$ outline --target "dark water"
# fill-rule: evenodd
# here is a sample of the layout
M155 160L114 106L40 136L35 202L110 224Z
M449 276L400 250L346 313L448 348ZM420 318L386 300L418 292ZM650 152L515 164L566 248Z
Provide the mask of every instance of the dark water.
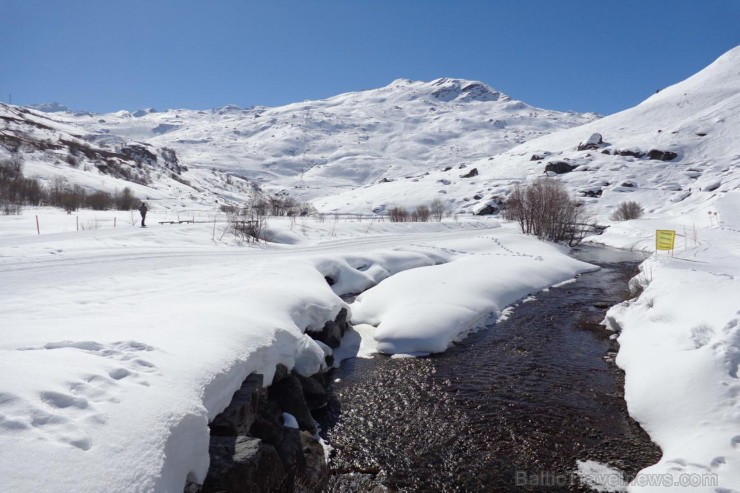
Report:
M577 460L593 459L623 470L629 478L660 458L660 451L628 415L623 397L623 374L611 360L618 347L599 323L608 307L628 298L627 281L635 274L640 257L611 250L588 248L575 253L578 258L603 266L600 271L582 275L577 282L536 294L536 300L518 305L509 319L481 330L442 354L420 359L393 359L386 357L348 360L336 371L330 404L318 417L326 440L333 446L331 491L369 491L378 485L401 491L487 492L528 491L588 491L569 479Z

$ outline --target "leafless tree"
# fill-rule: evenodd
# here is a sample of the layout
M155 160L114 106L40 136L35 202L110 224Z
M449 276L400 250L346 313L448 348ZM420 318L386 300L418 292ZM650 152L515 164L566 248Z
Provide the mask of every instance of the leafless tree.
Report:
M432 218L437 222L441 222L444 216L445 211L445 207L443 203L440 199L436 198L430 203L430 213Z
M579 243L593 226L588 223L588 219L581 205L572 199L561 182L550 178L541 178L526 186L517 185L509 196L504 213L504 218L518 222L523 233L535 235L540 239L557 242L566 242L573 246Z
M431 212L429 207L425 205L421 205L416 208L415 214L417 221L423 222L427 222L430 218Z
M403 207L398 207L398 206L390 209L388 213L390 218L391 222L405 222L409 220L409 214L407 210Z

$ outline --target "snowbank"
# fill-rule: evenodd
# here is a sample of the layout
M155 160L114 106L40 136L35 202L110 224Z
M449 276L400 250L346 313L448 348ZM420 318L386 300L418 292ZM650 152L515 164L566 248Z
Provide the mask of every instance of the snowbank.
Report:
M360 295L352 305L353 322L377 326L373 336L380 352L390 354L425 354L442 352L491 315L498 317L506 306L527 295L572 277L578 273L593 269L591 265L570 258L554 247L528 238L507 235L507 246L500 244L500 250L487 255L469 255L449 263L406 271L390 278Z

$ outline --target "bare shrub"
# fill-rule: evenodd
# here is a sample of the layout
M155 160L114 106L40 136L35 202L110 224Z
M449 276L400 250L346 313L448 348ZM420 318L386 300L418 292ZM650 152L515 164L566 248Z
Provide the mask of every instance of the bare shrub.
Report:
M431 214L430 208L426 205L422 205L417 207L415 212L416 220L420 222L428 222L430 218Z
M97 191L87 196L86 201L85 200L87 206L94 210L107 210L113 208L114 202L112 195L106 192L102 191Z
M432 218L437 222L441 222L444 216L445 212L445 207L443 203L440 199L436 198L431 202L430 207L430 213Z
M135 197L129 187L125 187L120 193L116 193L115 197L114 197L116 208L123 211L135 209L137 205L141 203L139 199Z
M517 221L523 233L535 235L540 239L557 242L566 242L572 246L578 244L593 226L587 223L587 218L579 203L572 199L562 183L556 180L548 178L541 178L526 186L517 185L513 190L507 200L504 215L506 219Z
M640 218L643 215L644 211L643 207L636 201L625 201L620 204L610 217L612 220L619 221L631 220Z
M266 226L266 216L261 216L233 214L229 216L229 224L228 228L234 235L237 241L253 242L257 242L263 237Z
M393 207L388 212L391 222L405 222L409 220L409 213L405 208L401 207Z

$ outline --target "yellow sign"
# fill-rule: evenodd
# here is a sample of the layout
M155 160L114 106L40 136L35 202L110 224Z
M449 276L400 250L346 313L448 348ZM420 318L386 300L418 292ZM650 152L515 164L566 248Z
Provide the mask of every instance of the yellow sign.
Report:
M656 250L673 250L674 246L675 238L676 234L674 230L656 230Z

